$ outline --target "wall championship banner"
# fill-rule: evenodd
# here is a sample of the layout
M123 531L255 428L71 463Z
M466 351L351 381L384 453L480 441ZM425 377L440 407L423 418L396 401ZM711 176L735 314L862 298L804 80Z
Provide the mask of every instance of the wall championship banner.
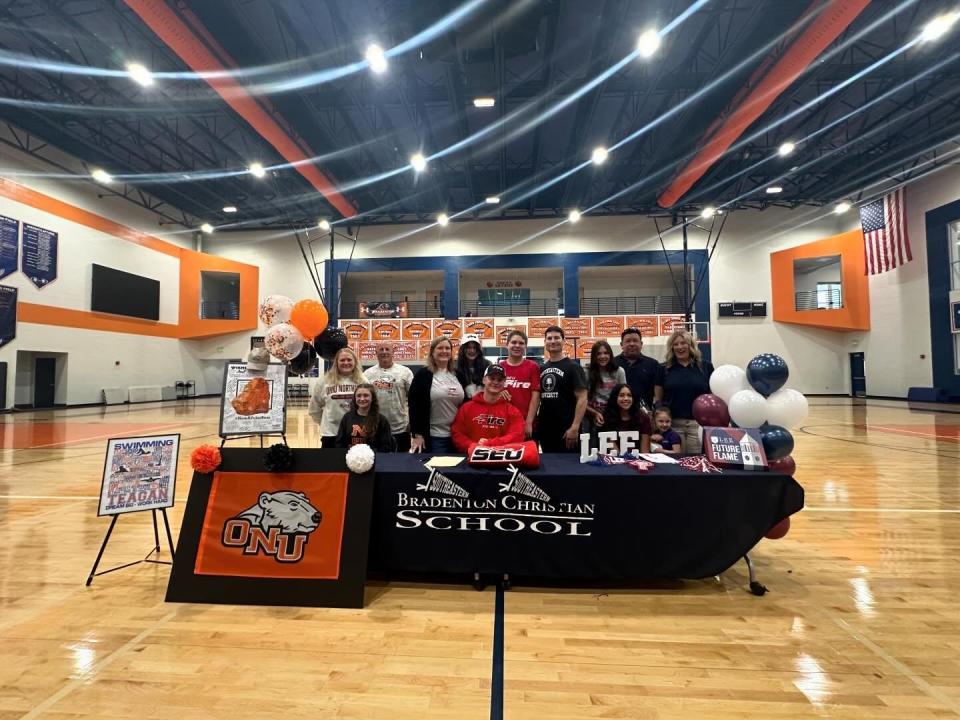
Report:
M759 431L755 429L724 427L705 427L703 439L704 450L708 460L719 466L741 468L748 470L762 470L768 466Z
M337 579L340 573L340 556L346 505L348 473L272 473L264 471L244 473L214 473L195 565L195 574L274 578Z
M0 286L0 348L14 340L16 336L17 316L17 304L18 290L16 287Z
M39 290L57 278L58 270L58 233L29 224L24 222L22 236L22 271Z
M285 433L286 365L271 362L264 371L249 370L245 362L228 362L225 368L222 396L219 433L221 437L248 434L280 434Z
M107 448L101 488L98 516L112 515L173 507L180 434L171 435L109 439Z
M0 216L0 279L15 272L18 266L20 224L18 220L4 216Z

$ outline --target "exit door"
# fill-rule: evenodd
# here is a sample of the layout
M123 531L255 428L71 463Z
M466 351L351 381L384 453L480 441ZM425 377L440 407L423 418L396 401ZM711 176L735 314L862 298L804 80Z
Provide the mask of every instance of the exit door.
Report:
M852 396L857 397L866 397L865 358L864 352L858 352L850 354L851 392Z
M36 358L34 372L34 408L50 408L54 406L55 392L56 358Z

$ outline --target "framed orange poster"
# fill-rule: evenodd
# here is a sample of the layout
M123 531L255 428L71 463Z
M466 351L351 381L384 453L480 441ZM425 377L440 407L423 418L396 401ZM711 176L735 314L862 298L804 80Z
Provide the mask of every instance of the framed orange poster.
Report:
M684 315L659 315L659 335L663 336L667 336L677 329L685 329Z
M614 337L619 338L625 327L624 316L595 316L593 319L593 331L594 335L601 338Z
M462 329L460 320L433 320L433 338L443 335L453 338L460 338Z
M592 322L590 317L570 318L563 317L560 324L563 329L566 336L572 338L589 337L593 335Z
M659 333L659 328L658 317L655 315L626 315L625 327L635 327L640 329L642 337L656 337Z
M380 319L371 321L371 333L370 338L373 340L401 340L401 321L394 319Z
M526 333L527 329L527 326L523 324L514 324L510 325L496 325L496 343L498 347L506 347L507 336L514 330L519 330Z
M559 319L557 315L552 317L529 317L527 323L530 338L543 338L547 327L559 325Z
M463 318L461 321L463 326L464 334L475 334L482 339L493 339L494 335L494 322L493 318Z
M402 339L410 341L424 340L428 340L432 339L432 322L429 320L404 320L401 322L402 334Z
M417 345L416 341L398 341L393 344L393 356L395 361L411 361L417 359Z
M576 355L577 359L589 360L593 344L600 338L579 338L576 342Z
M369 361L378 359L376 355L378 342L360 342L358 344L357 355L361 361Z
M370 340L370 321L366 320L346 320L340 322L340 326L346 334L349 341L356 342Z

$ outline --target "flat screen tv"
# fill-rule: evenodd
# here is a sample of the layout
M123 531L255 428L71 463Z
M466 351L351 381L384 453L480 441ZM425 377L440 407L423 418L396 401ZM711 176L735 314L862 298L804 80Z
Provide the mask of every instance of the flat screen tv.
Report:
M160 281L92 263L92 284L91 311L141 318L155 321L159 320L160 300Z

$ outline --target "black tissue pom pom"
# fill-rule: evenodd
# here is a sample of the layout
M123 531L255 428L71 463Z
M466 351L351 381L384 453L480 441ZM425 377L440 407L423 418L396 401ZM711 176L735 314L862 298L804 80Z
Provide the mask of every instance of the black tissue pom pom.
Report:
M293 452L286 444L278 443L269 447L264 453L263 460L266 470L273 472L283 472L288 470L292 467L293 461Z

